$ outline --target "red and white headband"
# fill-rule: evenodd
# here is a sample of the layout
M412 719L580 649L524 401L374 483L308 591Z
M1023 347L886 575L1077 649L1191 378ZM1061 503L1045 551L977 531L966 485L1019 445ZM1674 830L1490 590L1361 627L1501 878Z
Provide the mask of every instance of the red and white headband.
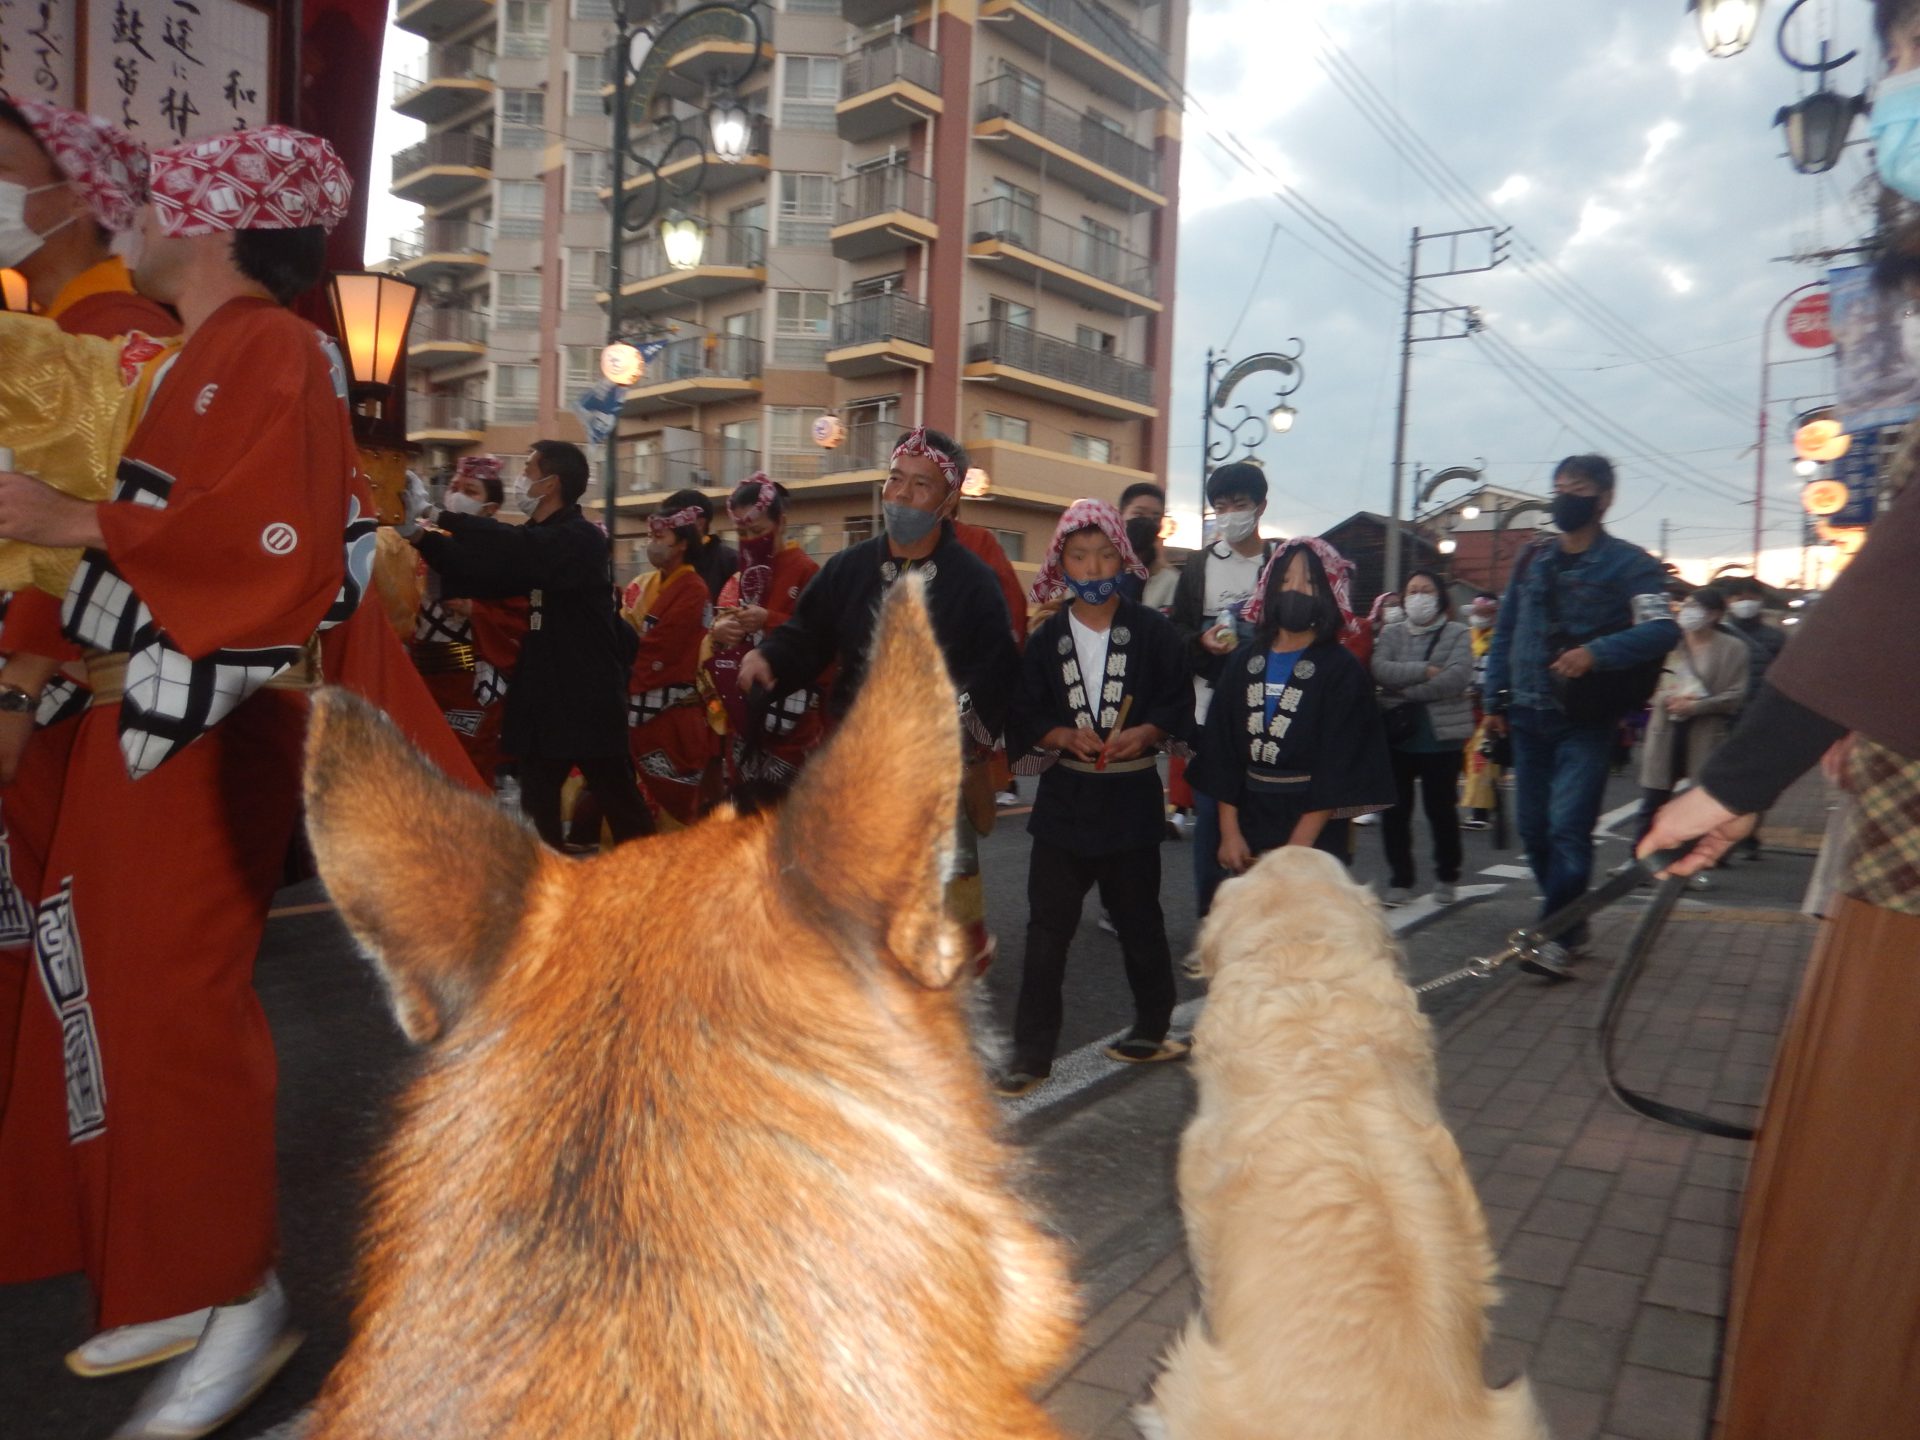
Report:
M1275 566L1290 562L1291 554L1299 548L1310 549L1320 558L1342 617L1343 624L1351 623L1353 617L1350 599L1350 584L1355 564L1322 538L1309 536L1284 541L1277 547L1260 573L1253 595L1243 606L1242 615L1248 624L1257 624L1262 616L1267 588Z
M1030 593L1035 604L1044 605L1068 593L1062 557L1067 539L1074 533L1091 528L1098 528L1118 551L1125 571L1144 579L1149 572L1138 558L1127 536L1124 523L1115 507L1099 498L1083 498L1073 502L1061 516L1049 546L1048 554Z
M138 207L147 199L149 159L146 149L123 130L101 119L40 100L26 100L17 107L61 173L86 202L95 220L109 232L122 233L132 229Z
M458 460L455 471L456 477L474 479L483 483L500 480L502 475L502 463L496 455L465 455Z
M691 505L668 515L654 515L647 520L649 533L652 538L665 538L673 535L677 530L693 526L705 517L706 512L700 507Z
M728 512L736 525L758 520L768 515L777 501L779 493L778 486L763 472L756 472L743 484L756 486L755 498L744 507L736 505L730 496L728 503Z
M962 483L962 473L955 459L929 442L927 427L920 426L909 432L898 442L892 453L892 459L895 463L903 456L928 458L934 461L944 478L950 490L958 490Z
M151 196L162 232L172 237L191 237L230 231L293 229L316 225L330 233L347 214L353 189L349 173L332 146L322 138L284 126L272 125L164 147L152 154Z

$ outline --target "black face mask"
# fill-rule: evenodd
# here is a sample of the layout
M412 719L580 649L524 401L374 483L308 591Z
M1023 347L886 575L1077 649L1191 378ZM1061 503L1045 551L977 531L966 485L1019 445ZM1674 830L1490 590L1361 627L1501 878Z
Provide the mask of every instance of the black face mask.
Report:
M1149 516L1135 516L1125 522L1126 534L1136 556L1142 564L1151 568L1157 553L1159 522Z
M1552 521L1563 532L1568 533L1582 529L1594 522L1598 515L1599 497L1559 493L1553 497L1551 509Z
M1278 624L1281 630L1299 633L1313 630L1318 608L1315 597L1294 591L1283 591L1277 598L1275 613Z

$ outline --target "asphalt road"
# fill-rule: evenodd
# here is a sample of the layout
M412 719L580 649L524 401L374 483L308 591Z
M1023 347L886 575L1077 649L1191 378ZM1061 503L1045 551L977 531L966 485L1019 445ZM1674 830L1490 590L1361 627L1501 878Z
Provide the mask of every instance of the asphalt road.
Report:
M364 1167L407 1072L408 1056L374 980L311 885L284 894L282 905L309 910L273 921L256 976L279 1047L283 1276L309 1340L289 1368L231 1433L250 1436L297 1411L313 1394L344 1344ZM1036 1199L1074 1246L1089 1311L1137 1278L1180 1234L1171 1174L1178 1135L1193 1101L1185 1066L1120 1067L1100 1062L1056 1067L1056 1083L1009 1110L1015 1133L1033 1154ZM89 1333L86 1289L76 1276L0 1290L0 1435L9 1440L79 1440L108 1435L135 1403L143 1376L81 1382L66 1372L60 1357ZM1414 979L1431 978L1497 946L1507 932L1533 918L1537 905L1531 880L1482 871L1519 864L1516 852L1492 849L1490 832L1469 832L1463 885L1498 886L1494 893L1435 915L1415 912L1403 937ZM1027 840L1022 816L1007 815L982 847L990 920L1001 939L1001 959L986 981L985 1014L1002 1028L1010 1021L1024 929ZM1092 896L1070 957L1063 1056L1124 1028L1131 1015L1116 939L1097 928ZM1793 903L1811 865L1807 858L1778 856L1723 872L1710 899L1716 906ZM1194 935L1189 841L1170 841L1163 849L1163 901L1175 956L1184 954ZM1483 997L1489 985L1536 983L1507 974L1489 982L1466 982L1428 998L1438 1023ZM1362 829L1356 868L1361 879L1386 884L1378 829ZM1626 858L1623 841L1602 845L1603 866ZM1608 804L1624 806L1634 792L1616 779ZM1197 998L1202 987L1181 978L1182 1000ZM1422 841L1423 880L1431 878Z

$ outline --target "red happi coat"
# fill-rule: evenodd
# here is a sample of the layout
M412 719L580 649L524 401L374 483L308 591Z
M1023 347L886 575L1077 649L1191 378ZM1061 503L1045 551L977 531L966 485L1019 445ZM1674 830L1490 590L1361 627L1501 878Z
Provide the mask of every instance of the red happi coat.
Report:
M83 561L62 609L66 635L96 650L132 650L124 701L99 698L79 722L37 919L36 1003L24 1008L15 1096L0 1132L0 1282L86 1266L104 1328L143 1322L234 1299L256 1285L275 1253L274 1053L252 980L253 963L299 809L306 696L295 688L246 689L247 679L299 655L319 626L326 678L372 697L450 775L479 786L377 606L361 606L344 536L372 504L358 470L338 359L311 326L264 299L234 299L206 319L174 362L125 450L116 499L98 511L106 546ZM33 1183L45 1166L45 1130L26 1121L52 1112L73 1167L79 1203L60 1215Z
M702 788L718 749L694 683L707 627L709 591L694 568L683 564L666 577L654 572L628 588L622 615L640 633L639 647L629 672L629 740L639 780L656 806L684 826L698 817Z
M829 674L814 685L795 692L763 717L763 734L750 740L743 730L748 722L745 702L733 680L740 660L761 637L755 634L731 651L711 655L706 663L707 672L723 702L728 730L722 745L729 793L751 782L764 783L783 790L791 784L804 760L826 734L821 701L831 678ZM742 571L730 576L722 588L716 609L723 612L757 604L768 611L764 635L790 620L802 593L820 566L797 545L789 544L775 553L763 583L755 583L761 595L742 595Z

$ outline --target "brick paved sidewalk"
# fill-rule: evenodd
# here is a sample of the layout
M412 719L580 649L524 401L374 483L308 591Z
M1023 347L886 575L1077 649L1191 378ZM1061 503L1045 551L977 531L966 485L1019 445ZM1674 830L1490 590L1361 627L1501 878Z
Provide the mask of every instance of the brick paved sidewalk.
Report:
M1495 1385L1524 1369L1532 1378L1557 1440L1697 1440L1705 1434L1748 1145L1669 1128L1626 1111L1604 1094L1591 1032L1609 963L1602 957L1579 983L1551 986L1515 973L1441 1036L1442 1102L1479 1189L1501 1266L1504 1301L1495 1312L1485 1371ZM1756 1115L1779 1032L1813 939L1814 926L1791 910L1678 909L1619 1026L1622 1083L1663 1100L1749 1124ZM1087 1323L1080 1358L1050 1392L1048 1406L1071 1436L1134 1440L1127 1408L1144 1394L1162 1352L1193 1307L1193 1280L1178 1247ZM1595 924L1598 956L1618 957L1636 914L1619 909Z

